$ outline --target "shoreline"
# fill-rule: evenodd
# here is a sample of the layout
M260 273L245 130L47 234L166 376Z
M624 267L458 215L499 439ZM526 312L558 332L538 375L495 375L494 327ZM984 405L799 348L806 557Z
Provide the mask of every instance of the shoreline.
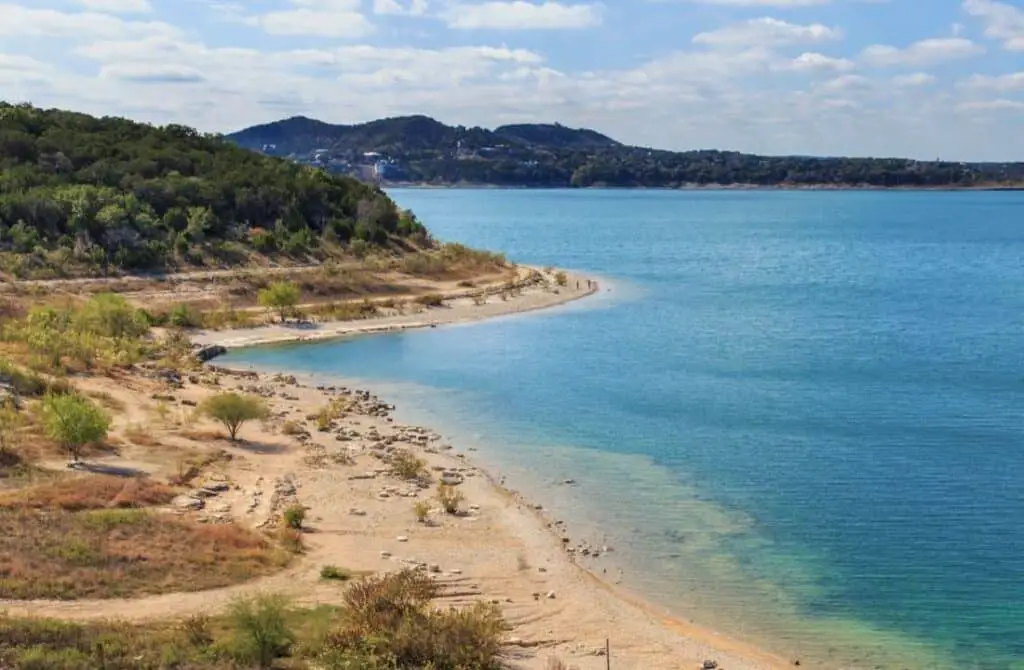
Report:
M602 290L602 284L595 279L576 273L566 272L566 286L556 286L550 282L521 286L518 294L495 300L496 294L489 295L485 303L478 305L469 297L459 296L446 301L446 306L431 308L419 313L382 315L360 320L328 320L307 325L291 324L269 324L245 328L195 331L191 336L192 342L202 347L222 347L226 350L255 346L332 340L361 335L386 333L476 322L481 320L526 313L567 304L593 295ZM541 269L520 266L527 270L536 270L549 279Z
M1024 191L1024 184L988 184L961 186L879 186L867 184L809 184L805 185L789 184L764 185L743 183L729 184L687 184L676 186L626 186L604 185L575 186L567 185L538 186L528 185L505 185L474 183L456 183L436 184L417 182L383 182L381 187L385 189L435 190L534 190L539 191L562 190L592 190L673 191L689 192L698 191L726 192L733 191L782 191L789 192L812 191L841 192L1017 192Z
M641 670L679 667L678 659L688 657L697 668L707 659L734 670L775 670L791 666L792 662L755 645L688 620L599 574L596 562L588 559L590 567L577 560L575 538L570 541L565 524L554 520L545 509L529 500L524 494L505 485L501 474L488 469L469 453L430 452L432 466L450 469L472 468L485 490L476 492L470 500L482 499L488 507L493 499L503 500L499 523L512 530L516 540L527 546L540 544L558 565L540 569L545 573L565 572L569 583L581 591L577 596L564 596L584 611L605 613L609 620L602 629L613 641L614 667ZM376 318L361 322L344 321L324 323L315 333L299 332L277 326L263 326L252 329L204 332L195 342L207 347L220 345L227 349L294 342L315 342L346 337L473 322L488 318L518 314L565 304L597 293L602 287L596 280L587 289L585 276L569 275L567 285L574 289L549 294L536 290L494 305L490 311L478 305L452 305L447 313L431 310L439 318L424 320L421 315ZM572 656L592 636L590 629L576 637L570 631L562 632L556 628L549 633L570 649L552 648L554 655L569 656L570 665L586 670L605 666L598 645L585 653L600 662L591 666ZM288 371L249 370L229 364L210 368L243 378L254 375L262 382L280 377ZM469 547L457 547L455 554L460 565L470 561ZM310 374L311 389L342 380L322 379ZM623 641L622 632L629 630L626 649L619 648ZM413 428L436 434L431 426ZM520 667L539 668L544 666L531 663ZM546 659L538 656L532 660L539 664ZM560 582L558 599L566 585ZM580 290L575 290L575 281L580 281Z

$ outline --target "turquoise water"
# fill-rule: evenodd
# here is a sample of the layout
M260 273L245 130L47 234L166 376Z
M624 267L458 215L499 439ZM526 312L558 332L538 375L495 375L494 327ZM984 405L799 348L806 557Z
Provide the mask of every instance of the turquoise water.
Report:
M361 338L352 341L257 349L230 354L234 362L359 378L390 394L411 417L443 427L542 500L591 535L615 546L614 566L623 568L625 584L691 618L801 658L805 667L1024 669L1024 193L743 192L404 190L392 193L443 239L507 252L514 261L583 269L608 278L611 291L562 309L464 326ZM577 488L553 484L566 475L581 480Z

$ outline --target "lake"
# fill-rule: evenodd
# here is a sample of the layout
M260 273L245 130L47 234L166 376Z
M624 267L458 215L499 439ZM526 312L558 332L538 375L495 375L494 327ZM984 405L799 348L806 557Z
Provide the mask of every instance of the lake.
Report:
M438 427L551 509L583 535L617 550L598 563L625 585L681 615L823 668L1024 668L1024 193L551 190L395 190L390 195L417 214L438 238L505 252L517 262L582 270L603 278L600 295L556 310L448 328L231 352L225 362L356 378L399 403L400 417Z

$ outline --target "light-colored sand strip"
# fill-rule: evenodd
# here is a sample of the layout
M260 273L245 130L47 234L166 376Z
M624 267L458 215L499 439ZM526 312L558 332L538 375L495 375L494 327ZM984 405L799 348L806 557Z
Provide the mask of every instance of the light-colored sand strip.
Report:
M553 281L524 287L515 295L508 296L504 299L499 295L490 295L483 304L476 304L470 297L461 297L448 301L444 307L433 308L417 313L381 316L358 321L331 321L309 324L272 324L248 328L198 331L192 335L192 342L203 346L218 345L230 348L289 342L315 341L358 335L416 329L471 322L484 319L517 314L553 307L588 296L600 290L597 281L579 275L567 274L566 284L560 287Z

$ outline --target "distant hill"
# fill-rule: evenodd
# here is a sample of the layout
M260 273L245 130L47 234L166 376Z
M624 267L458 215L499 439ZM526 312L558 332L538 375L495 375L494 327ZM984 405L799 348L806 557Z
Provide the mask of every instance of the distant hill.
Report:
M293 162L252 153L222 139L178 125L156 127L118 118L97 118L73 112L0 103L0 269L22 277L43 272L95 274L120 269L147 270L241 263L259 256L305 260L320 257L327 248L340 252L352 245L404 246L407 239L426 241L426 231L411 215L400 211L381 190L348 177L331 175ZM306 119L269 127L279 140L297 134L316 135L319 123Z
M228 135L228 139L246 148L261 150L272 144L278 154L302 154L323 150L339 153L360 153L375 152L393 154L457 149L460 145L466 151L505 146L563 149L622 146L617 142L593 130L568 128L558 124L522 124L501 126L493 131L477 127L449 126L426 116L416 115L383 119L355 125L334 125L300 116L253 127Z
M383 119L355 125L333 125L301 116L253 127L228 135L228 139L246 148L385 183L468 184L537 187L667 187L707 186L818 187L943 188L1018 187L1024 185L1024 163L986 163L930 162L896 158L845 158L794 156L762 156L715 150L674 152L625 145L591 129L573 129L559 124L518 124L501 126L492 130L476 127L450 126L428 117L419 115Z

